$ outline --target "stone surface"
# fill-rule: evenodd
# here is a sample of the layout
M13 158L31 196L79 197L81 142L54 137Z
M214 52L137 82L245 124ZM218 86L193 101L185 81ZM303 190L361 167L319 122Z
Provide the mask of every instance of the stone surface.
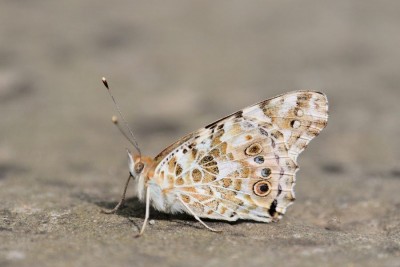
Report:
M102 1L9 1L0 2L0 199L0 266L323 266L400 266L400 141L400 104L400 34L400 1ZM101 214L100 210L116 204L128 171L125 152L126 142L112 125L110 119L115 112L100 80L103 75L107 77L145 153L153 156L166 146L187 133L248 105L290 90L313 89L325 92L330 100L330 118L328 126L299 158L300 170L297 177L296 201L280 223L266 224L244 221L236 223L209 221L210 226L224 231L220 234L209 232L188 215L174 216L151 211L152 223L142 238L134 238L144 218L144 206L131 197L125 209L114 215Z

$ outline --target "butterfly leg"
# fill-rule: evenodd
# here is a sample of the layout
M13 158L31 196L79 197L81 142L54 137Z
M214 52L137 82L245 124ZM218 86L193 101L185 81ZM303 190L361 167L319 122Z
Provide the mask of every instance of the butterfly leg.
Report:
M179 196L178 198L180 201L186 208L190 213L191 214L195 217L194 218L198 221L205 227L209 230L213 232L222 232L221 230L217 230L209 226L202 221L192 210Z
M130 174L125 184L124 190L120 200L116 206L113 209L109 210L102 210L102 213L109 214L115 213L118 209L119 211L120 207L122 207L125 201L126 192L131 178L132 178L132 175Z
M150 213L150 188L151 187L147 186L146 195L146 209L145 218L142 227L138 236L141 236L143 234L148 221Z

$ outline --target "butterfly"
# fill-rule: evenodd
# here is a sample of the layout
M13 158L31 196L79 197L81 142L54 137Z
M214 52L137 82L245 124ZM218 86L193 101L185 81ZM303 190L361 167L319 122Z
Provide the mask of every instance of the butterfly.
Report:
M142 234L149 218L150 205L157 210L168 213L188 213L211 231L217 231L203 222L201 218L231 221L242 219L269 223L279 221L295 199L294 189L298 167L297 158L312 139L318 135L326 127L328 118L328 101L323 93L311 91L295 91L266 100L238 111L185 136L166 148L154 158L141 156L140 152L133 156L128 150L129 174L121 200L115 208L107 213L115 212L122 206L130 179L135 185L135 194L139 200L146 203L145 219L140 232ZM107 81L103 80L108 89ZM138 145L134 139L133 145Z

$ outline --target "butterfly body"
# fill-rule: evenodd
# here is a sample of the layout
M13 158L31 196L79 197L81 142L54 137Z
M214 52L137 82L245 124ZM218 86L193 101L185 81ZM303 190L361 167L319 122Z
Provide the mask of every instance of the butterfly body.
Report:
M140 200L150 202L155 209L169 213L185 212L196 217L232 221L243 219L265 222L278 221L295 199L294 190L296 172L298 171L297 158L311 140L326 126L328 117L328 103L325 94L311 91L297 91L266 100L237 112L186 136L170 146L153 159L135 156L135 162L142 161L145 167L135 178L137 195Z

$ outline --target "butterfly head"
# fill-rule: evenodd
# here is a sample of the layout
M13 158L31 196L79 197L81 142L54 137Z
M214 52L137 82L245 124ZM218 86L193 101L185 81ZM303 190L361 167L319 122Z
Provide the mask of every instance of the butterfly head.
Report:
M154 172L152 170L154 163L153 159L149 157L137 155L132 156L129 150L127 150L128 157L129 173L132 178L135 189L134 190L135 194L140 200L144 200L145 185L147 180L152 177Z
M133 157L129 150L127 150L128 158L128 163L130 175L134 178L136 178L140 177L141 173L142 173L145 166L143 162L141 161L141 157Z

